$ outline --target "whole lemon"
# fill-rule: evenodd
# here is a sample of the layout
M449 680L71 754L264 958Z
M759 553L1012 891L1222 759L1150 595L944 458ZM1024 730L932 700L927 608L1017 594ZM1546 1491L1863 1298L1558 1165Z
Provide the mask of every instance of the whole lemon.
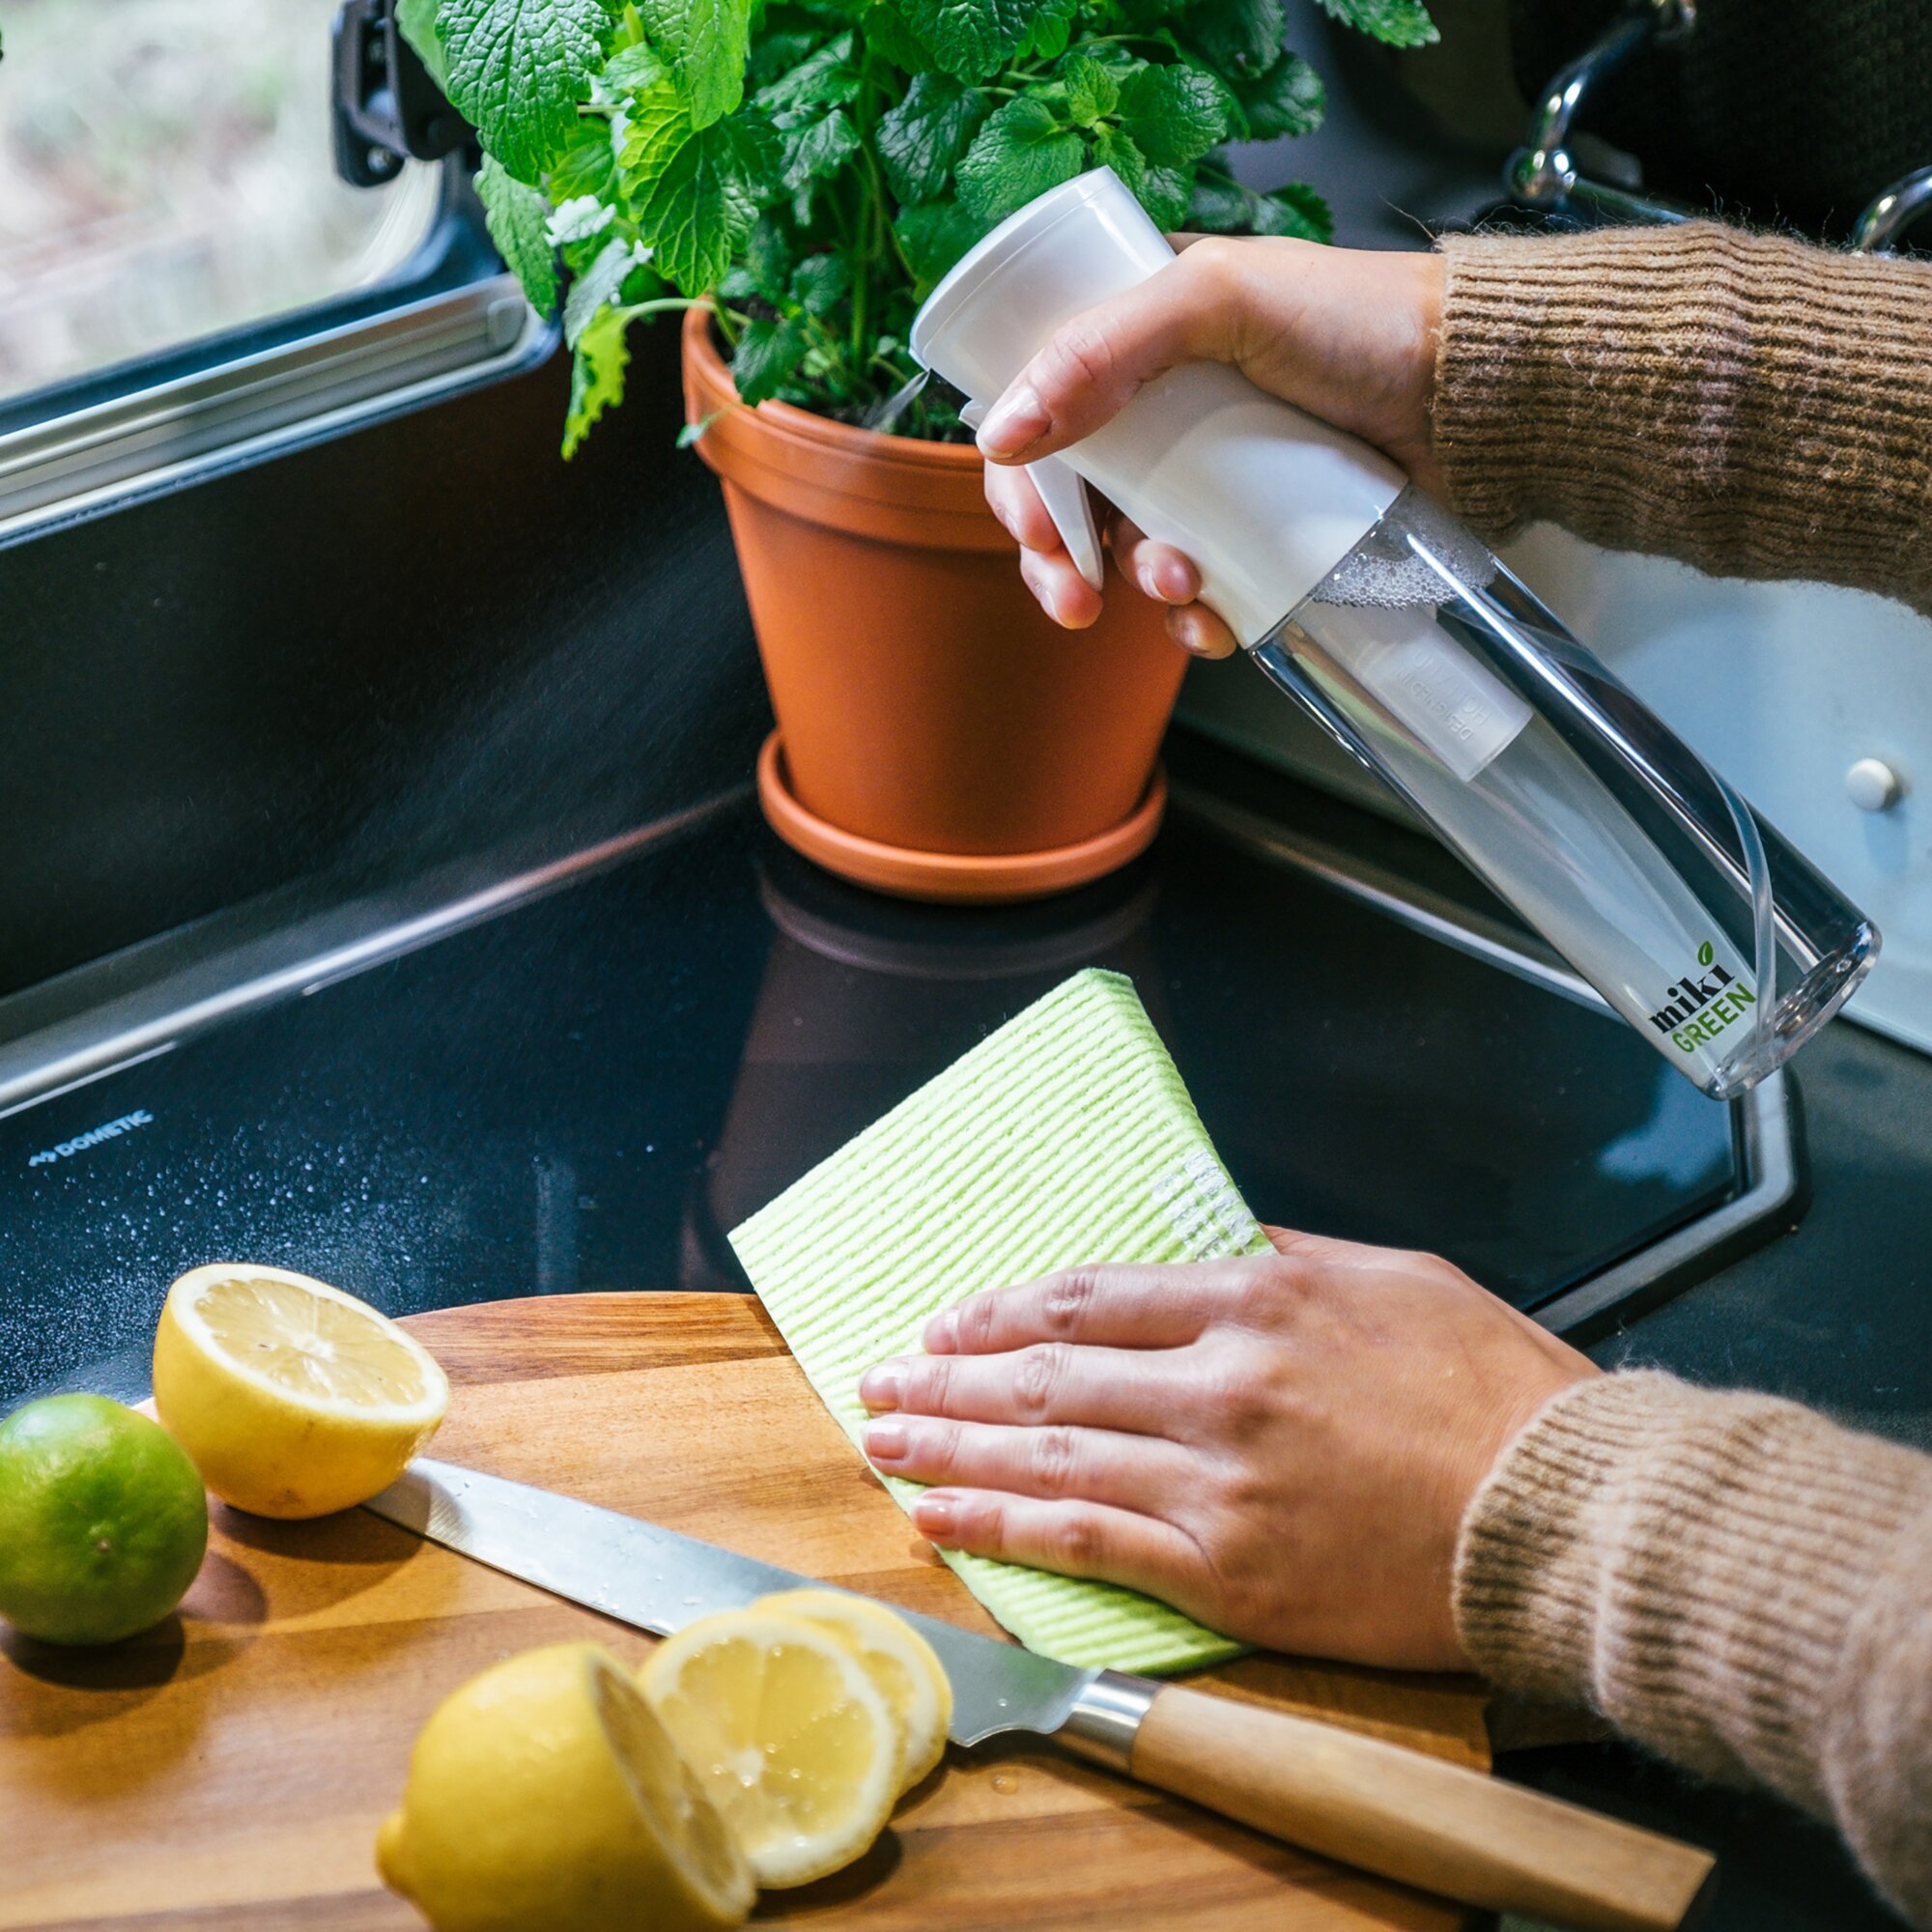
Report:
M570 1643L526 1652L494 1665L448 1695L428 1719L413 1747L402 1804L380 1830L375 1856L383 1882L413 1902L439 1932L613 1932L626 1925L657 1932L704 1932L744 1922L756 1895L743 1851L669 1736L617 1661L597 1644Z
M163 1428L132 1409L95 1394L66 1394L33 1401L0 1423L0 1613L25 1634L62 1644L104 1644L150 1627L174 1609L199 1571L208 1539L208 1510L201 1479L188 1456Z

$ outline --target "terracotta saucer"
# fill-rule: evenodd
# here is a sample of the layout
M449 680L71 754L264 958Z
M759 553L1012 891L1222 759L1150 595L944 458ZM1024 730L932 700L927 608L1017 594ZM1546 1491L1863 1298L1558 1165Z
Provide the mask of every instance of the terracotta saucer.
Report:
M1168 798L1164 773L1157 764L1141 803L1127 818L1094 838L1058 848L1018 854L962 855L902 848L845 832L812 813L791 792L779 733L775 730L761 747L756 775L758 799L769 824L787 844L827 869L878 891L907 898L937 902L999 902L1037 898L1084 885L1123 866L1146 849L1159 829Z

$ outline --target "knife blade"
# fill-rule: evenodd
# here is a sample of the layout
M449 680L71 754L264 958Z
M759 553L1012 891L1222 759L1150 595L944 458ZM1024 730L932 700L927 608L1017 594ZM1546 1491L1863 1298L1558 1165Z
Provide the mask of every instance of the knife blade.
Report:
M419 1457L393 1485L364 1505L394 1523L562 1598L664 1636L703 1616L781 1591L831 1585L625 1515L516 1482ZM932 1645L952 1683L954 1708L950 1736L964 1747L1011 1730L1057 1732L1102 1673L1072 1667L929 1616L892 1606Z
M894 1605L933 1646L953 1684L952 1741L968 1747L1004 1732L1036 1732L1092 1760L1325 1856L1492 1911L1522 1913L1578 1932L1674 1932L1708 1894L1715 1861L1701 1851L1421 1753L1332 1725L1118 1672L1076 1668ZM837 1587L638 1519L506 1479L421 1457L364 1507L403 1528L574 1603L660 1634L782 1589Z

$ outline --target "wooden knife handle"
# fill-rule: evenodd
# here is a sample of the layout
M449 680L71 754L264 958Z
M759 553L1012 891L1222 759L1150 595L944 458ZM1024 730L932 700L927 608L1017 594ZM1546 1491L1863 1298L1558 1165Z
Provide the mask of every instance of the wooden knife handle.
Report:
M1168 1686L1157 1692L1133 1737L1128 1767L1136 1779L1196 1802L1299 1846L1433 1892L1484 1908L1521 1913L1577 1932L1674 1932L1706 1896L1715 1860L1701 1851L1515 1785L1332 1725Z

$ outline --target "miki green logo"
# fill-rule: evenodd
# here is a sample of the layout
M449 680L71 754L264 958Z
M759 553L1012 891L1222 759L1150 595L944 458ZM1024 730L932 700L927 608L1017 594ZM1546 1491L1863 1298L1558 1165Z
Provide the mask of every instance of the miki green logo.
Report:
M1665 1003L1649 1016L1652 1024L1687 1055L1711 1042L1756 1003L1749 985L1717 961L1715 945L1708 939L1698 946L1695 956L1696 970L1665 988Z

